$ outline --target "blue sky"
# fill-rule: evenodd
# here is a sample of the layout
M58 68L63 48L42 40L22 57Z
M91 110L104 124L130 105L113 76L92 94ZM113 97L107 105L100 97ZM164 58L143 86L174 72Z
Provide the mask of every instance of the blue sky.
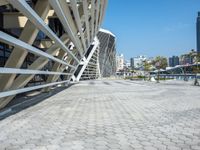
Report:
M161 55L167 57L173 55L180 55L192 49L196 49L196 22L197 12L200 11L200 0L108 0L108 4L103 24L103 28L108 29L116 35L117 41L117 51L124 54L126 59L142 54L149 56L154 56Z

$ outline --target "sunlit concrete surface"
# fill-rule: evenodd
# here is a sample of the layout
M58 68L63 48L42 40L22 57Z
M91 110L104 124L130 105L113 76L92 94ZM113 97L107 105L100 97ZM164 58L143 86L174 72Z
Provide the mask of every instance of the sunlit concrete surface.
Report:
M71 150L129 150L138 149L154 150L158 149L162 150L166 149L173 150L179 149L186 150L191 149L196 150L200 150L200 87L194 86L187 82L169 81L160 84L141 81L107 80L99 80L95 81L85 81L75 85L53 96L38 104L0 121L0 149L9 149L13 150L17 149L52 150L56 149Z

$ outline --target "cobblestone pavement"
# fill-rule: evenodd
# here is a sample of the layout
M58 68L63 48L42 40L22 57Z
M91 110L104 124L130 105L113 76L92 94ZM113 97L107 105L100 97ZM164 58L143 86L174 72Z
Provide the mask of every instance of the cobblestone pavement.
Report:
M1 121L0 122L0 149L13 150L27 150L31 149L38 150L54 150L58 149L69 150L131 150L135 149L156 150L156 149L163 150L186 150L190 149L195 150L200 150L200 87L195 87L188 83L171 81L159 84L140 81L106 80L99 80L95 81L90 81L82 82L71 87L36 105L22 111Z

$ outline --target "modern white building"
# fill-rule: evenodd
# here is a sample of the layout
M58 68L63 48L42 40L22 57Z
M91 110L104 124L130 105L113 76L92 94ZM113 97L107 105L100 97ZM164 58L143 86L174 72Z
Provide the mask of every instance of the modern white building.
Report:
M120 54L116 56L116 59L117 71L120 71L124 69L125 63L125 59L123 54Z
M130 68L131 64L129 61L125 60L125 66L126 68Z
M134 68L137 69L141 69L143 67L143 63L146 59L147 61L147 57L143 55L141 55L133 58Z

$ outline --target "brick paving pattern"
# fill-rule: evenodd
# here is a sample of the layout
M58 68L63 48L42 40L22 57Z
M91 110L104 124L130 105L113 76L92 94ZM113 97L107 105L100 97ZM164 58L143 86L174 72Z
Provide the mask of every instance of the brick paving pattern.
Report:
M38 104L0 121L0 150L78 150L166 150L200 150L200 87L196 87L188 83L173 81L158 84L154 83L139 81L109 80L99 80L95 81L86 81L75 85L53 96Z

